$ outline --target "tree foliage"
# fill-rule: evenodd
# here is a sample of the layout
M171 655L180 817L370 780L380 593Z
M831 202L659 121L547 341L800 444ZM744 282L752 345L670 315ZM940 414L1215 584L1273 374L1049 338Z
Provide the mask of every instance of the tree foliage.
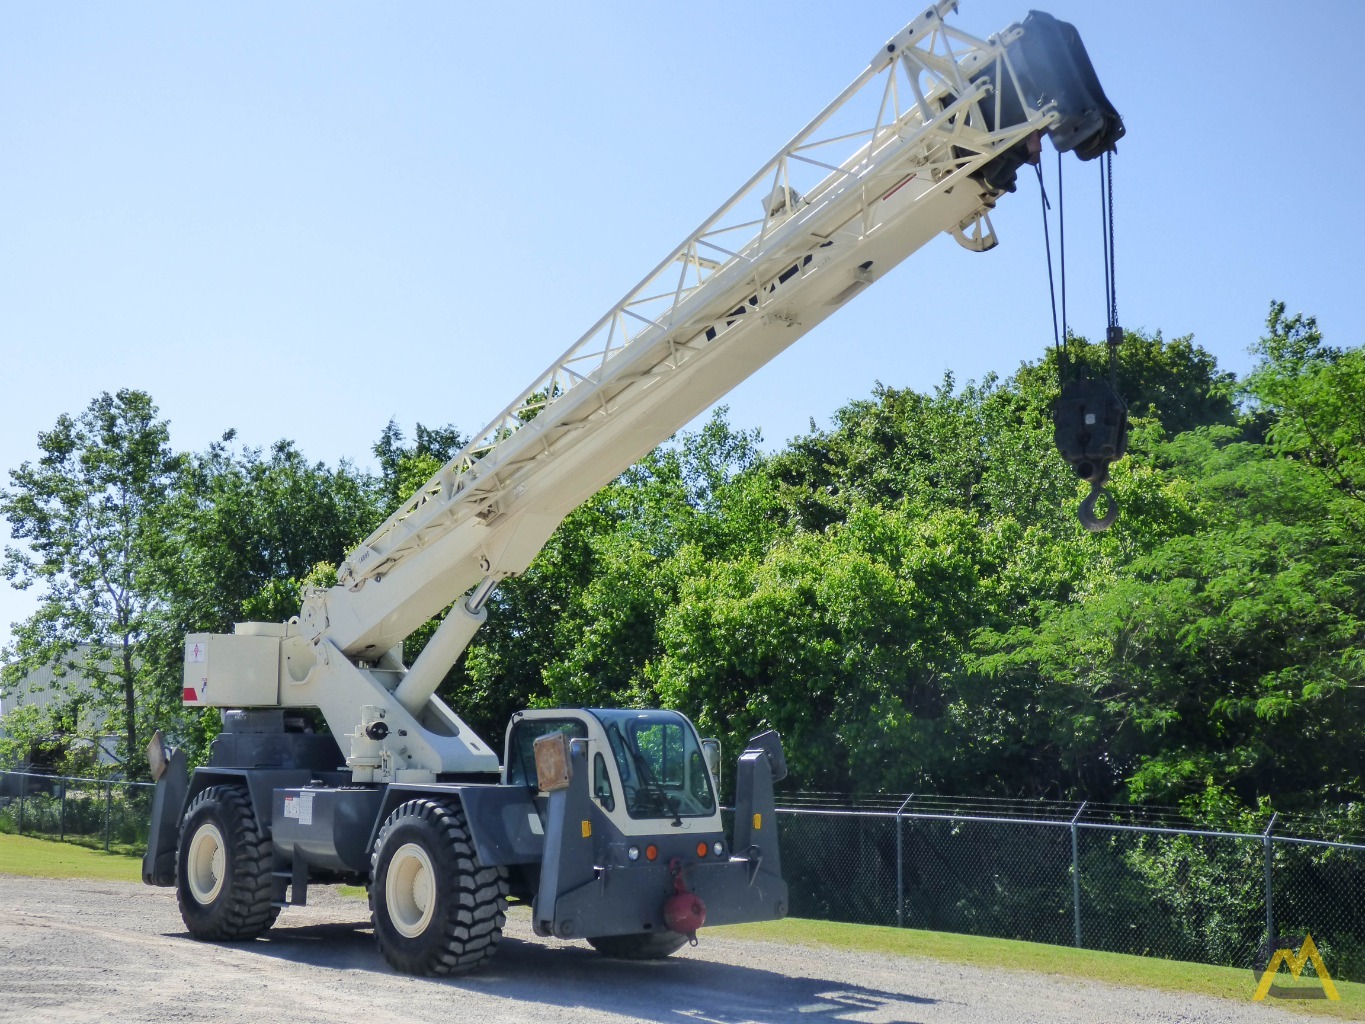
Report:
M1178 802L1202 808L1337 806L1361 798L1360 715L1353 707L1361 672L1359 562L1343 473L1360 446L1340 431L1332 449L1293 447L1277 423L1292 391L1282 388L1275 412L1235 405L1235 380L1189 339L1157 335L1129 334L1120 353L1119 377L1136 417L1131 456L1115 468L1113 486L1125 510L1118 526L1103 537L1087 535L1073 517L1082 489L1054 454L1049 409L1057 386L1054 354L1010 377L958 387L950 377L928 395L883 386L839 411L830 430L813 430L767 458L721 418L647 459L570 518L525 578L505 584L495 613L448 690L453 701L504 712L524 703L663 705L681 708L734 749L761 727L782 730L801 787L852 792L882 789ZM1348 398L1350 353L1320 355L1312 365L1324 395L1293 393L1304 422ZM1294 352L1263 342L1252 381L1304 382ZM1103 349L1073 338L1071 356L1102 368ZM1271 339L1290 330L1272 316Z
M1365 492L1365 362L1360 349L1327 346L1314 321L1273 304L1252 374L1239 383L1189 338L1129 333L1119 351L1118 378L1134 419L1129 453L1110 480L1124 511L1110 533L1087 534L1073 515L1084 488L1054 453L1050 407L1059 385L1055 352L1008 376L960 386L950 376L928 394L884 386L842 408L832 421L765 455L758 433L732 428L724 412L652 453L570 515L522 576L504 581L491 599L489 621L443 682L441 695L495 745L511 712L526 706L669 706L685 712L736 755L753 732L772 727L784 733L794 786L843 792L902 791L1172 802L1233 821L1259 806L1330 811L1361 806L1365 791L1360 743L1365 646L1361 494ZM153 684L145 717L172 720L183 633L227 629L238 618L283 619L295 612L304 581L324 582L345 551L423 485L463 444L457 428L417 426L411 441L391 422L375 446L379 475L309 463L286 441L265 452L233 450L230 437L200 454L169 457L161 490L140 509L135 578L144 596L138 639ZM1106 373L1107 350L1071 338L1068 359ZM36 651L61 638L39 617L27 626ZM6 498L20 516L37 478L21 477ZM206 739L214 722L191 719L177 727ZM430 623L404 645L410 663L430 632ZM48 577L70 586L62 561Z
M1325 475L1338 490L1358 501L1365 501L1365 406L1360 399L1365 393L1365 348L1342 349L1325 344L1314 317L1301 314L1287 315L1284 302L1272 303L1267 323L1270 332L1252 347L1260 361L1244 385L1244 393L1273 418L1269 437L1276 453L1301 460Z
M277 442L266 455L262 450L233 448L234 432L230 431L204 452L187 457L160 518L157 544L151 566L167 614L180 625L212 632L228 632L236 620L282 621L299 611L301 582L320 561L334 566L372 527L379 505L377 482L344 463L335 468L309 461L288 441Z
M52 670L54 682L45 713L30 713L27 738L56 734L88 740L107 730L120 735L119 756L128 765L138 762L147 724L166 712L165 694L152 683L138 647L144 643L159 604L145 573L159 515L180 463L169 447L169 430L149 396L133 389L101 394L77 417L61 415L52 430L38 434L39 459L10 471L11 488L0 492L0 512L9 522L12 535L26 546L6 548L2 571L18 588L41 587L39 610L17 628L13 647L6 652L5 684L11 686L42 666ZM70 672L90 681L89 689L66 690L61 681Z

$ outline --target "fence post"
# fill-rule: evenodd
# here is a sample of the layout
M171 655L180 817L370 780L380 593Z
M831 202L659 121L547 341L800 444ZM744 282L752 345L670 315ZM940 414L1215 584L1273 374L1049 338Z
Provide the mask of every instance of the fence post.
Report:
M1086 807L1088 802L1084 800L1073 817L1070 824L1072 855L1072 884L1074 945L1078 948L1082 946L1081 899L1079 872L1078 822Z
M1264 896L1265 900L1267 941L1273 944L1276 938L1276 932L1273 902L1273 837L1272 832L1277 816L1277 812L1273 812L1270 820L1263 834L1264 858Z
M64 778L61 783L60 810L60 828L59 841L64 841L65 837L66 811L66 802L67 788L66 781Z
M104 825L104 850L108 853L110 846L111 815L112 809L112 783L106 781L106 801Z
M897 928L905 927L904 899L904 881L902 813L915 794L909 794L897 810L895 818L896 834L897 895Z
M28 774L24 772L19 773L20 783L20 796L18 826L18 834L23 835L24 831L24 822L25 802Z

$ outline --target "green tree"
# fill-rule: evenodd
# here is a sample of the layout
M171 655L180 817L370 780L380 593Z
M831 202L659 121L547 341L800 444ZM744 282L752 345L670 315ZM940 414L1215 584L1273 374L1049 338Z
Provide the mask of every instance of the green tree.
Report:
M732 429L722 406L699 431L684 434L653 452L569 516L522 576L504 581L492 599L489 620L443 685L442 696L485 735L500 735L510 712L532 705L654 706L660 702L645 674L647 662L658 654L657 626L677 591L681 568L697 557L724 558L743 550L761 550L778 525L767 513L771 503L761 475L757 432Z
M415 427L413 443L406 444L404 435L396 421L390 420L372 450L380 465L380 485L387 509L391 511L413 494L458 452L468 441L454 425L432 428L419 423Z
M234 431L203 452L183 457L168 499L155 510L155 532L146 574L159 600L144 648L166 706L179 705L184 638L189 632L230 632L237 621L283 622L300 610L303 586L325 581L346 553L372 529L383 513L384 498L378 482L345 462L333 467L307 460L290 441L278 441L268 451L233 448ZM159 723L199 758L217 729L216 711L181 713L168 710Z
M1203 426L1235 422L1235 374L1220 370L1213 355L1195 343L1189 335L1166 341L1161 332L1127 331L1118 349L1117 384L1119 393L1129 407L1130 415L1156 419L1168 436ZM1075 336L1068 339L1069 374L1082 371L1098 377L1109 376L1108 346ZM1055 395L1059 356L1050 348L1042 360L1022 367L1016 376L1020 385L1029 378L1040 377Z
M62 415L52 430L38 434L39 459L10 472L11 487L0 492L0 512L9 522L12 535L27 546L6 548L2 571L17 588L41 587L39 610L18 626L13 647L6 651L6 682L12 684L38 666L51 666L58 678L74 672L90 682L91 713L68 719L68 728L90 734L106 719L120 734L119 753L130 775L140 773L144 723L155 719L163 707L141 649L160 602L146 575L156 519L182 462L170 449L168 426L147 394L133 389L101 394L77 417ZM32 723L33 728L51 727L53 716L69 713L71 699L56 701L46 721Z
M1284 302L1273 302L1267 320L1268 333L1252 349L1259 361L1243 385L1243 393L1261 409L1275 416L1269 437L1277 453L1302 459L1329 478L1334 487L1357 501L1365 501L1365 405L1360 401L1365 392L1365 348L1342 349L1325 344L1315 318L1299 313L1289 317Z
M300 583L320 561L334 565L376 525L383 504L376 481L344 461L335 468L307 460L289 440L277 441L269 451L233 448L234 430L205 451L185 458L174 484L174 495L159 511L156 580L170 618L183 631L227 632L239 620L282 621L300 610Z
M923 518L905 511L891 512L863 506L842 527L777 542L767 551L714 562L693 551L677 600L668 604L660 629L661 653L646 669L663 704L689 712L704 730L721 734L734 750L761 728L776 728L784 735L794 775L802 787L863 793L935 776L935 735L943 729L949 678L960 662L959 644L982 611L981 569L990 559L967 515L947 511Z
M1277 405L1252 411L1269 427L1269 445L1243 423L1202 426L1168 437L1156 422L1143 423L1134 434L1134 451L1114 480L1125 509L1119 528L1093 542L1097 557L1084 566L1067 601L1027 604L1012 622L985 629L972 641L976 664L1003 689L1038 688L1043 716L1072 731L1072 750L1102 754L1109 778L1085 789L1087 797L1108 791L1129 799L1182 803L1201 814L1228 802L1245 809L1273 799L1280 810L1331 810L1360 799L1364 774L1357 737L1362 725L1360 703L1353 696L1365 678L1365 609L1358 502L1350 490L1351 465L1361 448L1351 432L1349 410L1358 387L1350 367L1355 351L1327 350L1306 318L1287 321L1275 306L1249 390Z
M973 512L983 525L1004 517L1070 532L1078 484L1054 449L1051 408L1058 391L1057 356L1050 350L1042 359L1025 365L1005 381L993 376L960 387L950 374L927 395L877 384L871 397L854 401L836 412L831 430L814 429L768 459L765 472L771 477L786 519L794 526L816 533L841 520L859 503L890 508L907 501L926 511L950 508ZM1201 425L1235 422L1231 375L1218 370L1214 357L1185 337L1171 341L1130 331L1119 351L1119 389L1135 417L1155 419L1169 436ZM1107 349L1073 337L1069 358L1096 373L1107 374Z

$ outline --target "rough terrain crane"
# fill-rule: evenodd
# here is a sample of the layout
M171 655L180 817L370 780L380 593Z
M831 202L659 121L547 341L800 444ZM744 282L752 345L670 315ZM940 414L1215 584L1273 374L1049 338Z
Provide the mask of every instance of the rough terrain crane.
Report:
M300 615L284 624L241 622L230 635L192 634L185 645L183 703L226 709L207 764L188 772L184 753L153 742L154 805L143 880L175 888L187 930L201 940L250 939L268 930L283 907L306 902L309 883L350 882L367 885L376 940L392 966L413 973L458 973L484 963L498 943L509 897L528 903L537 934L584 939L611 956L667 957L705 925L781 918L788 910L775 829L773 784L786 773L780 739L772 732L754 738L738 759L732 835L723 832L716 784L720 750L676 711L566 709L519 711L507 727L502 760L434 692L485 619L487 600L499 581L524 571L567 514L782 350L942 231L978 253L997 244L988 214L1047 136L1058 150L1089 159L1112 150L1123 129L1073 28L1039 12L985 39L947 24L955 0L942 0L880 46L856 80L345 559L335 586L306 593ZM448 607L440 624L412 665L403 660L403 639ZM314 733L304 725L303 710L319 710L330 732Z

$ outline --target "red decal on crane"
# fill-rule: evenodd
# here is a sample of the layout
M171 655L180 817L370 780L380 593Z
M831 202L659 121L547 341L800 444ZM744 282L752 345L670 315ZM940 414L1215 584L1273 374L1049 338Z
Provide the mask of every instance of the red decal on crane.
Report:
M198 696L195 690L190 687L183 687L182 696L182 702L192 702L198 700Z
M918 173L912 172L880 197L883 202L892 196L904 186L916 177Z

